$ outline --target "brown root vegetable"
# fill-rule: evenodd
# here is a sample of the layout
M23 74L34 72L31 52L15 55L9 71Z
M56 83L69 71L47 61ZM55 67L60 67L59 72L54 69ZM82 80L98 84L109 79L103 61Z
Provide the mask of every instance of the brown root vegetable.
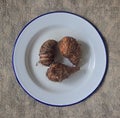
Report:
M53 63L53 65L52 63L48 69L46 74L49 79L50 80L58 82L63 80L67 78L73 73L79 70L81 68L77 67L70 67L66 65L59 63Z
M81 52L80 44L77 43L79 42L75 41L77 40L72 37L69 37L67 36L63 38L59 41L58 47L59 46L60 53L65 57L69 59L71 62L73 64L77 66L78 65L80 60Z
M48 66L52 63L53 63L57 52L56 51L57 45L57 41L53 40L46 40L48 41L44 42L40 49L39 58L40 56L40 63L46 66Z

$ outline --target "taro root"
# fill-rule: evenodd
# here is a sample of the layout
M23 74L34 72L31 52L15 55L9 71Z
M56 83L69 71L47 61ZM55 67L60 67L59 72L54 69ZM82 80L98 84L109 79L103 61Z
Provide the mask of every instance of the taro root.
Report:
M51 64L47 71L46 76L47 74L48 79L54 81L58 82L63 80L67 78L73 73L79 70L81 68L77 67L70 67L66 65L59 63L54 63L52 64Z
M69 59L73 65L78 66L80 60L81 52L80 43L79 45L75 38L66 36L67 37L62 38L59 42L58 44L60 52L63 56Z
M53 63L57 52L56 51L57 45L57 41L53 40L46 40L48 41L44 42L40 49L39 58L40 56L40 63L46 66L48 66L52 63Z

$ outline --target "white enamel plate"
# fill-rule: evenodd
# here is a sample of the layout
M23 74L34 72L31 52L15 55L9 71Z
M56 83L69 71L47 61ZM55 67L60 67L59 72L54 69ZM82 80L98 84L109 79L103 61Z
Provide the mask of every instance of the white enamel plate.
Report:
M20 33L15 43L13 50L13 54L12 59L13 69L16 76L17 80L21 86L25 91L27 93L32 97L38 101L45 104L55 106L62 106L71 105L79 102L82 101L93 93L100 84L103 79L106 72L107 66L107 58L105 46L103 39L99 32L91 23L80 16L77 15L72 13L66 12L52 12L45 14L38 17L34 19L26 25ZM50 39L54 39L58 41L65 36L71 36L75 38L81 43L82 51L82 56L81 67L80 71L77 72L71 75L68 79L64 80L61 82L53 82L49 80L46 76L46 72L48 67L46 67L40 64L36 67L36 62L38 62L39 58L39 50L41 46L46 40ZM67 60L63 63L69 64Z

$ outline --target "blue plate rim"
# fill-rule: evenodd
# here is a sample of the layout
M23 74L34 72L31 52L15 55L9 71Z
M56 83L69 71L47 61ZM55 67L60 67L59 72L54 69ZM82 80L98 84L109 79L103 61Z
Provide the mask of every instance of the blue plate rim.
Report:
M96 92L100 87L103 83L105 77L108 69L108 60L109 62L108 56L109 58L108 54L108 50L107 43L104 38L102 34L94 24L90 21L82 16L72 12L66 11L51 11L53 12L48 12L38 16L27 23L22 29L19 33L16 39L15 40L12 52L12 66L15 77L18 83L22 88L30 97L39 102L46 105L56 107L64 107L74 105L80 103L84 101ZM99 84L95 90L90 94L83 99L74 103L62 105L57 105L46 103L42 101L39 100L31 95L30 94L26 89L25 91L25 89L21 84L19 81L19 80L15 71L14 62L14 51L16 46L17 40L18 42L19 37L26 27L32 22L38 18L39 18L46 15L50 14L54 14L52 13L66 13L77 16L85 20L93 26L96 30L100 36L104 45L105 50L106 54L106 65L104 73L100 83Z

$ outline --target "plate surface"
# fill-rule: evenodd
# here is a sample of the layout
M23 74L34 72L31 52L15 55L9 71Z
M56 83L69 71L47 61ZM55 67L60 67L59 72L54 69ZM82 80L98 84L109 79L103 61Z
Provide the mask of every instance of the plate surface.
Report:
M83 100L89 96L94 92L101 82L103 78L106 71L107 61L107 57L106 52L105 45L102 38L99 33L93 25L82 17L72 13L66 12L49 12L51 13L44 14L34 19L26 25L20 33L15 43L13 51L13 56L12 61L14 72L16 76L17 80L23 89L32 97L38 101L49 105L56 106L62 106L71 105L79 102ZM38 53L39 55L39 50L41 46L46 40L50 39L54 39L58 41L65 36L71 36L75 38L81 43L82 51L82 56L81 67L80 71L77 72L72 75L67 79L59 83L48 80L45 73L46 73L47 67L44 66L40 64L36 67L36 62L38 62L39 58ZM64 63L69 65L69 62L65 60Z

